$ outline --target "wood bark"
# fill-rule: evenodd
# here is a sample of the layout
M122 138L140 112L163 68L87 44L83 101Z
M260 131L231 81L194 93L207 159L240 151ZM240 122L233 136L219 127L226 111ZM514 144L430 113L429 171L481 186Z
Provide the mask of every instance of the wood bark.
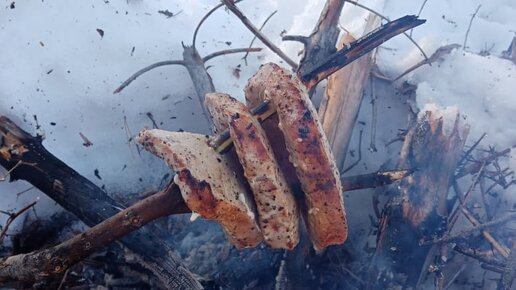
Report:
M339 70L328 78L325 96L324 96L319 109L319 114L323 127L336 160L337 168L342 169L344 163L352 133L355 125L364 95L363 93L373 64L372 52L370 52L359 59ZM375 29L380 25L380 21L379 17L371 15L368 19L364 32L366 34ZM342 48L355 40L351 35L345 34L341 39L339 45Z
M443 129L443 120L429 112L422 118L409 130L404 143L400 160L400 167L418 168L413 174L400 182L396 196L385 205L380 221L377 239L377 245L370 271L369 288L378 289L389 287L415 288L427 271L428 263L433 257L432 253L436 248L431 245L420 245L419 241L441 236L446 231L448 190L463 148L468 129L461 129L458 116L451 132L445 133Z
M183 213L185 208L179 189L176 184L171 184L168 188L153 195L120 212L82 233L56 246L43 250L11 256L3 259L0 263L0 282L16 280L29 281L35 281L63 273L71 266L87 257L110 243L143 226L152 220L175 213Z
M6 117L0 116L0 123L0 165L9 170L17 164L22 162L10 175L11 180L25 180L32 184L89 226L93 226L114 215L121 211L125 207L111 198L100 188L68 166L45 149L40 137L34 137L20 128ZM184 289L201 289L200 285L190 272L185 268L165 242L158 238L154 232L146 226L121 239L122 243L141 258L144 263L162 283L165 288Z

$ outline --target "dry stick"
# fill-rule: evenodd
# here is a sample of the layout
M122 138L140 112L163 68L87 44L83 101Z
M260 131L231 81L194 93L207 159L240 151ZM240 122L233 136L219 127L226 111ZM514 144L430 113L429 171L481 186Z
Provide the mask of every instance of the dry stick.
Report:
M424 0L418 12L417 16L419 17L421 15L422 11L424 8L428 0ZM412 37L413 29L411 29L409 35L411 37Z
M181 60L171 60L167 61L163 61L152 64L146 67L141 69L135 73L122 83L113 93L114 94L119 93L137 78L147 72L158 67L169 65L179 65L186 66L185 61ZM250 52L258 52L262 50L261 48L238 48L234 49L231 49L219 51L208 55L201 59L204 63L218 56L235 53Z
M459 165L460 167L463 163L471 154L478 146L483 139L487 136L487 133L483 133L479 139L467 150L459 161Z
M455 273L444 287L443 290L447 290L448 289L452 286L454 282L459 276L466 268L467 265L465 264L463 264Z
M294 69L297 69L297 64L267 38L258 28L253 25L250 21L238 8L235 4L236 2L232 0L222 0L222 3L226 5L226 6L236 17L240 19L243 24L259 39L270 49L275 53L282 59L290 66Z
M200 28L206 19L219 8L224 6L225 5L224 3L220 3L214 7L205 15L203 17L199 22L194 32L192 42L192 46L195 47L196 47L196 40L198 32ZM244 0L236 0L235 3L237 3L242 1Z
M0 245L3 241L3 240L7 234L9 227L15 219L28 210L34 206L35 206L38 200L35 200L21 209L14 213L12 213L1 211L0 212L5 214L9 216L9 217L6 222L6 223L3 227L1 232L0 233Z
M489 264L498 267L502 267L502 268L506 266L504 263L483 254L475 249L467 248L464 247L460 245L455 245L452 249L466 256L477 260L483 263Z
M344 1L364 9L379 16L380 17L384 20L386 21L390 21L389 18L370 8L359 3L355 1L348 0L344 0ZM413 38L405 32L403 34L418 48L426 60L428 59L428 58L425 52Z
M487 241L492 245L494 249L500 253L503 257L508 258L510 254L510 251L503 245L494 238L487 230L483 229L482 230L482 234ZM478 220L475 217L467 208L463 207L461 210L462 212L468 220L472 224L476 227L480 227L484 225ZM512 215L510 215L503 218L501 218L497 220L496 221L500 220L505 221L516 219L516 214ZM492 222L485 223L488 224L493 222L495 221L490 221Z
M31 136L6 117L0 115L0 135L3 140L3 146L0 146L0 165L7 169L13 168L20 160L24 162L20 167L11 173L11 180L26 180L44 193L65 209L73 214L87 225L92 227L117 213L125 207L110 197L100 188L71 168L49 152L42 144L41 138ZM120 240L141 262L141 265L151 271L165 289L201 289L200 284L182 264L174 254L170 246L157 236L162 230L151 225L146 225L138 231L129 234Z
M482 167L484 163L487 165L496 160L496 158L509 154L511 151L511 149L516 148L516 144L512 146L503 150L499 152L494 153L484 158L483 158L476 163L464 168L464 169L460 171L456 174L455 179L459 179L469 174L473 174L479 171Z
M390 82L394 82L411 72L422 66L426 64L430 65L434 62L439 60L439 59L445 55L449 54L455 49L460 47L460 45L456 44L452 44L444 46L443 46L439 48L434 52L430 58L422 60L411 67Z
M377 116L377 99L375 85L375 79L374 77L370 77L371 83L371 100L372 110L371 131L371 137L369 150L372 152L377 152L376 143L376 138Z
M298 72L299 77L308 89L312 88L318 83L341 68L369 52L393 37L422 24L427 20L418 19L416 16L405 16L385 24L361 38L351 43L344 48L324 59L320 63L306 71Z
M276 14L278 10L276 10L270 14L265 20L262 24L260 28L259 27L259 31L263 31L262 30L269 20ZM242 59L243 59L247 67L247 58L249 54L249 52L246 52L246 53ZM250 49L254 43L254 42L256 39L257 38L256 35L255 35L250 43L250 44L248 48Z
M170 60L166 61L163 61L157 62L141 69L135 73L122 83L119 87L114 90L113 94L116 94L120 92L132 82L137 78L147 72L158 67L169 65L180 65L185 66L184 61L180 60Z
M258 52L262 50L262 48L254 48L251 47L247 48L239 48L223 50L215 52L204 57L202 58L203 62L206 62L212 59L213 58L224 55L229 54L239 53L246 52L246 55L251 52Z
M67 269L64 274L58 287L57 290L61 290L64 285L64 284L69 272L69 269Z
M463 45L463 50L466 50L466 46L468 37L473 21L475 17L479 11L481 7L479 4L476 10L472 16L470 20L469 24L465 37Z
M510 222L511 221L516 220L516 213L509 214L503 217L484 223L480 223L473 215L469 210L465 209L464 211L465 215L474 225L474 227L461 231L459 233L452 235L446 235L440 238L428 241L423 241L419 244L424 245L439 244L451 242L462 239L464 239L474 234L479 232L483 232L487 229ZM495 241L496 247L503 256L507 258L508 256L508 252L505 248Z
M360 130L359 134L358 147L358 157L356 161L350 165L339 174L343 174L347 172L353 168L357 165L358 165L361 160L362 157L361 148L363 130Z
M462 194L462 193L458 184L455 180L453 187L460 201L458 209L450 216L449 223L448 235L458 218L458 214L459 210L463 213L468 220L476 227L481 227L482 225L466 207L465 204L466 199L469 195L478 181L482 171L479 171L478 175L476 176L475 180L468 190L467 194ZM502 245L486 230L482 230L482 234L484 237L502 256L507 257L510 255L509 251ZM492 221L484 224L489 224L494 221ZM446 236L442 237L446 239Z
M25 281L35 281L65 272L68 268L109 244L155 219L173 214L183 213L183 201L177 185L171 184L164 190L142 200L91 228L54 247L29 253L7 257L0 262L0 281L20 280Z
M404 170L382 171L366 174L345 177L341 176L343 191L349 191L362 189L369 188L374 188L391 184L404 178L408 176L414 172L414 170Z

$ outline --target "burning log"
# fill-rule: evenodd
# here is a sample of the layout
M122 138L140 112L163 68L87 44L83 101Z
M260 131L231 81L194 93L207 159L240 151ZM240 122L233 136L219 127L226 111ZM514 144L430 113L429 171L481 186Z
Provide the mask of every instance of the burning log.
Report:
M458 115L451 132L446 133L443 128L443 119L436 117L435 113L426 112L409 131L405 140L399 165L403 167L408 166L416 169L415 173L401 182L396 196L385 205L381 216L377 238L377 245L370 270L369 288L383 288L396 286L417 288L422 278L426 275L431 258L436 248L430 245L420 245L420 241L442 236L447 230L446 224L448 215L447 202L448 191L461 155L468 129L460 127Z

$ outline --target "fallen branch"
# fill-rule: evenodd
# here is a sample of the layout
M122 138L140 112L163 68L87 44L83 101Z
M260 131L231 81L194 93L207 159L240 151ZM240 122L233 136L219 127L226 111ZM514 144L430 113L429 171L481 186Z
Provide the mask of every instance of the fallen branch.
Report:
M467 46L466 47L468 37L470 32L471 27L474 19L479 11L482 5L478 5L478 6L475 11L472 15L466 32L464 41L463 46L463 50L466 50Z
M260 25L259 31L263 31L262 30L270 19L277 13L277 10L276 10L270 14L264 21L261 26ZM254 41L257 39L256 34L251 41L248 48L251 48L254 43ZM244 61L247 66L247 58L249 54L249 52L245 52L247 53L242 58Z
M297 69L297 64L275 45L248 19L238 8L235 4L237 2L233 0L222 0L222 3L238 18L239 18L242 23L265 45L275 53L282 59L290 66L294 69Z
M368 7L357 2L358 1L344 0L345 2L349 3L366 10L380 17L384 20L386 21L390 21L391 20L387 17ZM429 59L428 58L426 54L419 44L408 34L406 32L402 33L416 46L421 53L425 59Z
M84 232L56 246L43 250L7 257L0 262L0 282L16 280L25 281L36 281L64 273L73 265L81 261L110 243L120 238L154 220L161 217L184 212L184 206L180 191L175 184L171 184L165 189L143 200L107 219Z
M331 55L313 67L308 70L302 71L297 71L300 78L308 89L312 88L318 83L339 69L343 67L369 52L391 38L408 30L424 23L426 21L417 18L416 16L405 16L396 20L386 23L376 30L353 42L344 48Z
M461 231L457 234L444 236L443 237L428 241L423 241L419 244L423 245L439 244L456 241L461 239L465 239L472 235L482 232L487 229L510 222L511 221L516 220L516 213L512 213L514 214L509 214L503 217L484 223L479 223L475 226L469 229ZM508 256L503 255L507 258Z
M0 212L5 214L9 216L7 220L0 233L0 244L2 243L6 235L10 225L11 225L14 220L26 211L35 206L38 200L35 200L14 213L4 212L6 211L0 211Z
M93 226L123 210L124 206L113 200L100 188L68 166L45 149L40 137L34 137L20 128L6 117L0 116L0 135L3 142L0 148L0 165L9 170L21 161L21 165L11 172L11 180L23 179L27 181L46 194L65 209L72 213L89 226ZM146 226L120 240L126 247L135 253L143 262L142 266L147 267L162 284L164 288L185 289L199 289L200 285L190 272L186 269L174 254L167 244L156 235L156 229Z

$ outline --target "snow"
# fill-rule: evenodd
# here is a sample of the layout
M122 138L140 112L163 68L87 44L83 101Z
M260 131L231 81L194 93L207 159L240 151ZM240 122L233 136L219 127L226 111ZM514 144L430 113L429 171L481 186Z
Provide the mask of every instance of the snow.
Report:
M0 115L6 115L29 132L43 134L45 147L74 169L111 193L137 192L156 187L168 169L161 160L145 152L139 154L130 138L144 127L153 127L146 113L151 112L161 129L206 133L207 129L199 113L199 105L186 69L177 65L159 68L140 77L121 93L113 96L112 91L134 72L154 62L182 58L181 42L190 45L195 27L204 14L219 2L214 0L179 0L77 1L55 0L51 1L15 1L15 9L10 9L10 0L0 8L0 41L2 48L0 61ZM433 106L459 110L471 128L469 145L484 132L488 133L485 142L501 150L516 144L516 130L513 125L516 121L516 65L498 57L508 46L516 30L516 2L512 0L481 1L430 0L426 4L420 16L428 21L414 30L412 35L429 56L441 45L456 43L462 45L472 15L480 4L482 5L472 24L466 47L457 49L432 66L425 65L401 79L417 85L417 104L422 109L431 101ZM307 1L266 0L262 1L243 1L239 6L257 27L274 11L278 11L262 30L293 59L298 61L301 44L293 42L281 42L281 33L307 35L311 33L325 0ZM281 61L266 49L262 52L250 54L247 67L241 58L243 54L222 56L208 62L209 71L218 90L240 98L247 79L266 61ZM221 49L247 47L253 37L233 15L220 8L202 26L197 37L197 46L202 56ZM424 58L405 36L398 36L382 46L377 52L377 62L381 71L392 79ZM20 208L40 195L41 199L36 207L39 215L59 210L51 201L35 189L17 197L16 193L31 186L23 182L0 182L0 191L3 195L0 209ZM423 1L369 0L359 2L393 19L409 14L417 14ZM368 12L347 3L343 10L340 25L356 35L362 31ZM357 173L376 170L386 158L396 158L396 149L378 145L378 152L365 152L364 163L370 168L356 168ZM379 144L394 138L403 121L383 120L379 117ZM366 97L359 120L367 121L367 126L358 125L364 132L364 141L370 139L368 110L370 106ZM86 148L78 132L83 133L94 145ZM168 10L177 15L168 18L157 11ZM516 153L512 150L512 169L516 168ZM232 73L237 67L241 70L238 78ZM479 52L487 50L490 55L480 57ZM350 147L356 147L356 131ZM94 176L94 169L98 169L101 180ZM393 98L401 106L405 100ZM401 113L393 109L390 116ZM96 29L104 31L103 38ZM378 100L386 108L385 100ZM38 130L33 116L37 116ZM257 40L255 46L262 46Z

